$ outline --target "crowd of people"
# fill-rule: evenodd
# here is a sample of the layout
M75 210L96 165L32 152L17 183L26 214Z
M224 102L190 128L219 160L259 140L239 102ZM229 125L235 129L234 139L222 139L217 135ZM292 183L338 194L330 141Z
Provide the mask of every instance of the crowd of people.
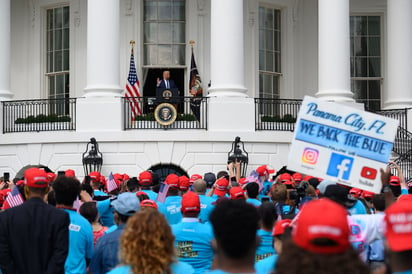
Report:
M209 273L213 274L236 273L307 273L311 274L334 273L388 273L405 274L412 273L412 193L412 185L408 185L399 166L391 162L386 170L381 170L382 191L378 194L342 185L305 174L296 173L283 168L276 173L265 165L259 167L246 178L240 176L239 163L229 163L226 170L216 173L194 174L189 177L170 174L162 181L155 172L143 171L136 175L110 174L107 179L98 172L91 172L80 181L72 169L58 175L39 168L28 168L23 177L1 182L0 189L0 274L74 273L147 274Z

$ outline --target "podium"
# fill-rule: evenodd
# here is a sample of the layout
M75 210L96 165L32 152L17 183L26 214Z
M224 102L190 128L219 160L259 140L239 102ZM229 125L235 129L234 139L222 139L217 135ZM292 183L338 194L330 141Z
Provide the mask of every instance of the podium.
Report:
M182 98L180 98L179 92L178 88L156 88L156 97L154 105L155 109L159 104L165 103L169 103L171 104L176 108L174 109L178 110L178 105L182 102Z

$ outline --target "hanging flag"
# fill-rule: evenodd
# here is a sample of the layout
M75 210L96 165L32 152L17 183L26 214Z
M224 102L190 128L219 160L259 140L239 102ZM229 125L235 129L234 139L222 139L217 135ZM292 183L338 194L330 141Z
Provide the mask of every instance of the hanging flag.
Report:
M15 186L7 196L6 200L10 207L15 207L20 205L23 204L24 201L22 195L21 195L19 190L17 186Z
M168 191L170 187L168 184L163 183L161 184L160 185L160 186L157 198L156 200L159 202L164 203L167 196Z
M118 187L115 180L113 175L112 172L111 172L107 180L106 181L107 192L109 193L114 190L118 188Z
M190 94L194 96L192 97L190 103L191 109L197 120L200 121L200 106L202 101L203 91L202 87L201 86L201 78L198 71L195 59L193 49L193 45L192 47L191 63L189 85ZM196 97L200 97L201 98L196 98Z
M132 118L142 113L139 103L141 95L140 88L140 82L139 82L136 70L134 58L134 52L133 45L131 51L130 63L129 72L127 80L126 89L126 95L125 93L126 98L128 98L133 116Z

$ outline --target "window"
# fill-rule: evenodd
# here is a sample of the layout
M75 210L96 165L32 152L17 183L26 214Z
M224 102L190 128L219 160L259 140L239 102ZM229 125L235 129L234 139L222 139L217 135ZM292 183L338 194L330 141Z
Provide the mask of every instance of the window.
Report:
M271 8L259 7L259 98L271 98L278 99L280 94L281 59L281 14L280 10Z
M144 0L144 66L174 66L185 65L185 0Z
M350 33L351 69L351 87L357 101L365 103L365 107L369 110L379 110L381 106L381 86L382 82L381 71L381 20L380 16L350 16Z
M69 10L68 6L47 9L46 12L47 19L46 28L46 72L48 95L48 99L62 99L69 98L69 48L70 40L69 33L70 27ZM62 115L63 114L68 114L69 109L66 107L65 100L56 100L51 106L50 113Z

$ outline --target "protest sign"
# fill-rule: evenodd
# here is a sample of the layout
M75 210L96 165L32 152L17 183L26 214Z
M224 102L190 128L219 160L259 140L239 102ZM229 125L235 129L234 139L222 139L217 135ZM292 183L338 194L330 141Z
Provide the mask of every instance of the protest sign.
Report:
M350 107L339 103L323 101L312 97L306 96L303 101L298 117L288 159L288 169L333 181L346 185L377 193L381 191L380 168L385 168L389 159L398 125L398 121L393 119Z

